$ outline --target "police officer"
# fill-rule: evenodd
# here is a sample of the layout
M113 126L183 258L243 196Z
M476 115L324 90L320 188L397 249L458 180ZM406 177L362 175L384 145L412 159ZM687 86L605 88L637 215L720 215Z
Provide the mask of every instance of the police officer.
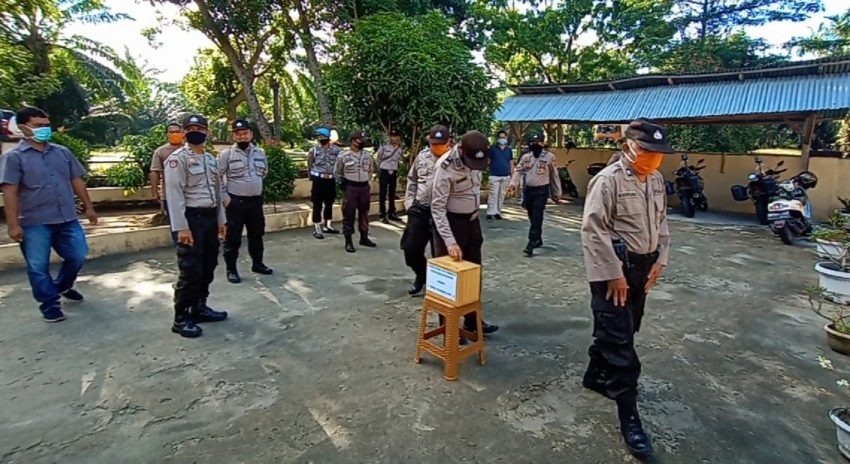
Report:
M268 162L264 151L252 143L254 136L249 122L243 119L238 119L233 122L232 127L235 143L221 152L218 162L223 187L222 200L226 209L227 231L223 254L226 266L227 281L240 284L241 280L237 270L237 261L243 228L247 228L248 251L252 261L252 272L267 275L273 274L273 270L264 264L263 259L264 250L263 239L265 224L263 204L263 181L268 171Z
M629 451L640 456L652 453L650 441L642 426L636 405L638 380L642 366L634 347L634 335L639 330L647 296L668 264L669 236L666 211L667 201L663 176L657 171L665 154L674 153L668 142L666 128L643 119L629 123L626 133L627 139L621 159L605 168L591 180L585 206L582 228L582 241L587 272L592 294L591 306L594 318L593 343L588 350L590 361L583 379L583 386L616 401L621 431Z
M340 152L339 147L330 141L331 133L328 128L319 128L316 132L318 145L312 147L308 154L308 171L312 182L311 197L313 207L312 212L312 219L314 226L313 236L318 239L324 239L324 233L339 234L338 230L334 229L332 224L333 210L333 205L336 198L336 184L334 173L336 162Z
M389 220L396 221L402 220L396 214L395 208L398 173L398 169L403 153L404 149L401 143L401 133L396 130L391 130L389 134L389 143L383 145L375 152L376 160L379 165L379 215L380 219L383 223L388 224ZM389 207L387 207L387 200L389 196Z
M435 230L434 239L435 257L448 255L457 260L464 260L481 265L483 237L479 218L480 192L483 170L487 166L489 149L486 136L478 131L469 131L460 138L460 143L452 148L450 152L439 159L434 173L431 209ZM464 325L466 329L473 332L477 331L475 314L465 316ZM498 330L498 326L482 323L484 334L492 333Z
M149 178L152 192L157 200L159 201L161 210L165 212L166 217L168 217L167 199L165 195L164 182L164 166L165 162L170 155L177 150L183 147L185 142L184 134L182 125L177 122L168 123L167 130L167 143L157 148L154 152L151 161ZM176 234L172 232L172 241L176 244Z
M370 199L370 181L375 170L374 160L369 152L365 148L369 143L368 135L362 131L353 131L349 137L350 149L342 152L336 162L335 175L344 190L343 211L343 232L345 236L345 251L352 253L356 251L353 245L352 239L356 215L360 237L359 244L370 248L377 245L368 238Z
M227 312L214 310L207 306L210 285L213 280L219 249L219 240L225 239L225 211L221 199L220 180L216 158L206 152L204 147L208 132L207 119L200 115L190 115L184 125L187 146L176 151L166 160L165 183L173 232L177 232L177 258L179 273L174 295L175 313L172 331L186 337L197 337L203 334L197 323L222 321L228 317Z
M529 142L529 151L522 156L515 170L510 189L516 190L524 175L523 203L530 221L530 225L527 244L523 251L527 256L532 257L534 249L542 246L542 230L545 206L550 197L557 203L561 193L560 179L555 164L555 156L551 152L544 150L542 136L536 133L531 135Z
M425 255L426 246L431 244L433 256L433 222L431 214L431 203L433 180L433 176L437 159L449 151L449 131L445 126L439 125L431 129L428 140L430 147L421 151L410 166L405 197L405 208L407 212L407 223L401 239L401 247L404 252L406 265L410 267L415 273L415 279L408 293L415 296L422 291L426 281L427 259Z

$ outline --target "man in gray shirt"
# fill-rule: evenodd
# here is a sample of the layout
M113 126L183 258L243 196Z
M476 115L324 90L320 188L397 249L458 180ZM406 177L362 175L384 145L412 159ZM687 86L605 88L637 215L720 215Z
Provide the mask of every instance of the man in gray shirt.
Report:
M228 282L240 284L241 280L237 270L237 261L243 229L247 227L248 251L252 261L252 272L269 276L274 271L263 263L264 246L263 239L265 224L263 205L263 182L268 170L268 161L263 150L252 143L254 135L249 122L239 118L232 125L235 143L221 152L218 164L223 187L222 194L223 203L226 209L227 225L227 235L224 245L224 256Z
M404 149L401 143L401 133L396 130L391 130L389 134L389 143L383 145L376 151L376 160L379 165L379 215L380 219L383 223L388 224L389 220L400 221L400 218L396 215L395 204L397 196L397 191L398 169ZM387 199L389 195L389 207L387 208Z
M79 161L65 146L49 143L52 133L49 116L38 108L25 108L17 113L16 120L24 138L15 149L0 157L0 185L4 194L6 219L9 237L21 245L34 298L39 304L45 322L58 322L65 319L60 302L60 295L70 300L81 301L84 296L72 288L77 276L84 263L88 250L84 232L78 220L74 198L75 193L85 205L85 214L94 226L98 220L82 177L86 173ZM63 260L58 276L54 279L50 274L50 259L51 247Z

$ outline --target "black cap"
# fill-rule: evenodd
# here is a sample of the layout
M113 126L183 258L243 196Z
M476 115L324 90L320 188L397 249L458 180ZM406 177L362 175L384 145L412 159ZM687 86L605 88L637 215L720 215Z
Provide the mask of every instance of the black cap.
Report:
M429 133L429 142L440 144L449 141L450 133L447 127L443 125L437 125L433 127Z
M349 137L349 141L353 140L358 138L363 140L368 139L368 134L361 130L355 130L350 133Z
M232 124L232 129L233 131L245 129L250 129L252 128L250 122L244 119L236 119Z
M528 143L540 143L542 144L544 140L543 136L539 133L533 133L529 136L529 140Z
M208 122L206 118L201 115L196 114L192 114L187 117L183 125L184 129L189 127L191 125L200 126L204 128L208 128Z
M633 121L629 124L625 132L625 137L635 141L646 150L660 153L671 154L675 152L668 142L668 133L665 127L642 118Z
M489 144L486 136L478 131L472 130L467 132L461 137L460 142L461 149L467 165L470 169L479 170L485 169L487 165L489 157Z

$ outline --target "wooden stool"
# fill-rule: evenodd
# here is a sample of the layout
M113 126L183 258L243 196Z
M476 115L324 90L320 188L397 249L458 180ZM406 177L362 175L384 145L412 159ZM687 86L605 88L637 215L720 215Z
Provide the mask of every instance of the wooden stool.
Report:
M459 365L460 361L478 352L480 365L484 365L486 361L482 323L484 319L480 300L460 307L454 307L426 295L423 305L423 309L415 357L416 363L421 363L423 349L444 361L444 378L451 381L457 380L459 373ZM426 332L428 315L432 311L442 316L445 324L433 330ZM475 313L477 322L476 333L471 332L462 327L461 318L469 313ZM439 346L428 340L443 334L443 347ZM473 340L470 344L460 348L459 341L461 336L468 340Z

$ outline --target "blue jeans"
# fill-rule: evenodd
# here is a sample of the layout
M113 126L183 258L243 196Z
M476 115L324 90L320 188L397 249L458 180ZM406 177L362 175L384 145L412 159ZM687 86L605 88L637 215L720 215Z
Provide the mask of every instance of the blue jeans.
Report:
M75 220L64 223L28 226L23 226L24 238L20 246L27 265L27 271L35 301L39 302L42 313L59 305L60 294L72 288L79 272L84 263L88 250L84 232L79 222ZM64 260L60 268L57 278L53 279L50 274L50 261L51 247Z

